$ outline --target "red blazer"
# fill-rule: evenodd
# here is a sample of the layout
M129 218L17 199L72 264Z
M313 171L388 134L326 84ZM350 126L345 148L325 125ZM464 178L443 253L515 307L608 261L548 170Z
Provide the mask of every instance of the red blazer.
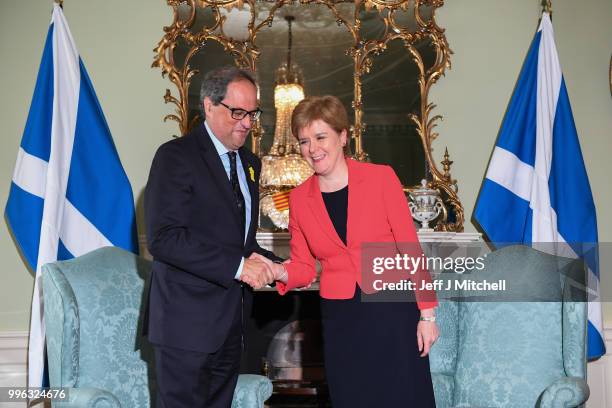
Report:
M327 212L319 186L318 178L315 174L291 191L290 198L290 219L289 223L291 262L287 264L288 278L287 285L277 281L277 288L280 294L284 294L291 289L308 285L316 277L315 258L321 263L322 270L320 278L320 296L329 299L348 299L354 295L355 283L361 286L362 280L361 265L362 261L361 250L363 243L381 242L388 243L418 243L418 238L401 183L391 167L359 162L347 158L348 172L348 192L347 245L338 236ZM431 291L427 293L416 291L418 309L425 309L437 306L435 295ZM413 277L413 281L431 280L429 274L425 269L420 269Z

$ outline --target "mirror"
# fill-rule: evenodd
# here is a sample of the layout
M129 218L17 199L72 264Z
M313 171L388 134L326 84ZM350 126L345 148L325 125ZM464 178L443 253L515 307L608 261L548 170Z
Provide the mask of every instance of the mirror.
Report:
M165 117L179 123L179 134L185 134L200 122L199 92L202 74L215 67L232 64L255 71L260 84L259 99L264 113L251 133L250 148L261 157L267 153L272 145L276 124L274 92L276 70L288 60L288 43L291 36L290 59L301 69L305 96L331 94L339 97L347 107L352 125L351 151L356 159L391 165L408 191L426 178L430 187L440 192L446 210L437 222L436 231L463 231L463 209L457 195L457 183L450 175L450 161L446 155L441 172L431 158L431 143L438 135L432 131L440 116L431 114L435 106L428 101L429 89L450 66L449 49L443 30L436 25L435 11L443 2L400 0L396 1L376 0L359 1L315 0L298 2L285 0L270 1L240 0L166 0L173 11L173 24L164 28L165 34L157 46L153 66L160 67L177 89L175 93L166 90L165 101L176 106L176 112Z
M291 63L296 65L302 71L304 95L322 95L333 92L349 107L353 96L353 85L352 76L353 68L352 59L342 51L351 47L352 38L349 32L338 27L333 14L326 6L318 4L307 4L303 5L288 5L274 11L274 24L262 28L255 39L255 45L262 51L256 63L256 69L260 86L260 104L265 113L262 117L262 125L265 131L261 141L261 153L267 153L272 143L276 114L274 103L275 74L280 66L287 61L288 45L288 24L286 17L293 17L291 35L292 39L291 54ZM350 15L354 6L347 3L338 6L343 15Z
M417 113L420 109L421 96L419 84L419 69L406 49L401 37L388 41L385 49L374 58L370 71L361 77L363 108L363 119L365 126L363 138L364 148L373 162L391 165L404 185L409 186L418 185L422 179L427 178L428 170L422 143L415 122L409 119L409 113ZM385 37L385 23L375 10L361 12L361 37L368 40L374 40ZM432 55L435 51L428 40L424 39L415 43L415 47L426 62L425 68L430 69L432 65ZM414 10L397 10L395 17L396 22L411 30L415 30Z

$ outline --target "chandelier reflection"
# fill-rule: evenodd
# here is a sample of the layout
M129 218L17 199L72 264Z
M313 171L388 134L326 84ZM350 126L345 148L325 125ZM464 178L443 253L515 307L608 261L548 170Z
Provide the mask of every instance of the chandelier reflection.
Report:
M268 154L262 157L262 169L260 181L263 190L260 204L263 214L269 217L277 228L287 228L289 215L288 200L289 190L301 183L312 174L312 169L301 157L297 140L291 135L291 115L296 105L304 98L303 75L299 66L291 61L292 37L291 25L294 17L286 16L285 18L288 24L288 40L287 61L277 69L275 77L274 102L276 111L276 119L273 143Z

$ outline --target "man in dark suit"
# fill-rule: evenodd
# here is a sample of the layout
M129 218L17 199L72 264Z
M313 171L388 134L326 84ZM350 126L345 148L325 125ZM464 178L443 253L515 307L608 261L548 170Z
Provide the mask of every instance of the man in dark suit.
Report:
M263 261L248 258L255 252L275 261L281 260L259 246L255 238L258 221L260 160L243 146L252 125L261 113L257 101L257 85L251 73L232 67L223 67L207 74L202 84L201 97L205 122L190 134L163 144L158 150L153 161L145 193L145 212L148 248L154 259L149 297L147 330L149 340L155 346L158 395L158 404L164 408L187 407L230 407L233 393L237 380L244 340L243 325L252 303L252 290L273 281L272 271Z

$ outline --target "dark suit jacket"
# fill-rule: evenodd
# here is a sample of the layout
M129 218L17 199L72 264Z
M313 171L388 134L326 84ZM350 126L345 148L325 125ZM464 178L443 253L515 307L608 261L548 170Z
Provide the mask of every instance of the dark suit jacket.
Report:
M253 251L278 261L272 253L259 247L255 238L259 212L259 179L261 164L259 158L245 148L239 150L251 197L251 222L245 244L239 216L229 179L210 137L203 124L190 134L163 144L154 157L145 193L145 214L148 248L154 258L148 304L148 313L145 329L151 342L158 345L203 352L213 352L220 349L238 312L249 317L252 300L252 289L234 279L242 257L248 257Z

